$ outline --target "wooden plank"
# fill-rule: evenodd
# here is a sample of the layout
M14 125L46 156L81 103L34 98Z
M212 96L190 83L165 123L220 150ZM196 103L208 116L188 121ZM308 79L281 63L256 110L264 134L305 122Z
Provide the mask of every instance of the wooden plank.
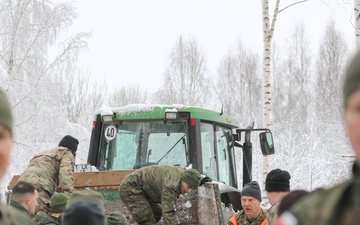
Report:
M86 172L74 172L74 187L78 190L83 189L87 187L91 189L100 190L113 190L117 188L127 175L135 170L124 170L120 171L108 171ZM19 178L20 175L14 175L11 180L7 188L11 190Z
M124 170L120 171L110 171L88 172L75 172L74 175L74 186L75 188L88 187L90 188L93 187L118 186L121 183L127 175L134 171L135 170Z
M18 180L20 176L21 175L14 175L11 180L8 186L7 185L8 190L12 190L13 186L15 185Z

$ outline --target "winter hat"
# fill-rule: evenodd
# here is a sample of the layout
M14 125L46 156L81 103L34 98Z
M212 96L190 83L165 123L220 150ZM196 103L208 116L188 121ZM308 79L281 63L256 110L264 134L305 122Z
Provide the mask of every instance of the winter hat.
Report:
M0 125L2 125L6 128L12 133L13 123L11 109L10 105L5 94L5 93L0 90Z
M200 183L201 177L200 173L197 170L193 169L189 169L182 172L181 176L181 180L188 184L189 185L193 188L197 188L198 187Z
M105 210L104 202L104 198L102 194L93 190L79 190L70 194L70 197L67 204L67 208L71 206L73 204L79 201L89 201L94 203L97 204L100 209L104 212Z
M79 201L70 206L70 207L66 208L64 212L62 225L77 225L81 224L92 225L105 225L105 217L103 212L96 203L88 201Z
M67 136L63 137L58 146L66 147L75 152L76 152L79 142L77 139L69 135L65 135Z
M129 224L124 214L119 211L114 211L116 212L112 212L108 215L107 220L107 225L129 225Z
M262 201L260 188L258 183L256 181L252 181L244 186L241 192L241 195L244 196L248 196L252 197L256 199L260 202Z
M66 194L62 193L55 193L51 198L50 202L51 210L54 213L60 213L64 212L64 211L66 207L67 202L69 198L70 197Z
M269 172L266 178L265 185L265 190L268 192L272 192L283 191L287 192L290 191L290 180L291 176L290 175L287 171L279 169L276 169Z
M360 87L360 52L358 52L352 59L349 64L347 69L345 73L345 77L343 85L343 96L344 104L345 104L347 99L350 95L353 92Z

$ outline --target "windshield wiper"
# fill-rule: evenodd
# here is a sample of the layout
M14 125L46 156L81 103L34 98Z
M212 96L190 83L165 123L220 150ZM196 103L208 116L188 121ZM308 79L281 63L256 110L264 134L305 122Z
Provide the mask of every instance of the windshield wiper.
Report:
M168 154L172 151L177 144L184 138L186 134L185 134L170 148L157 162L157 164Z

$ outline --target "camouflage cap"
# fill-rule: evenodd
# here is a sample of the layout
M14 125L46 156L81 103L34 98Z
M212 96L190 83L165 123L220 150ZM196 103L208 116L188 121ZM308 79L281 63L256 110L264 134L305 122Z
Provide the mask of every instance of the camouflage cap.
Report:
M50 202L51 210L52 212L56 213L60 213L64 211L66 207L67 202L69 198L70 197L66 194L62 193L55 193L51 198Z
M193 188L197 188L199 185L201 180L201 176L199 172L197 170L193 169L189 169L182 172L181 176L181 180L188 184L189 185Z
M89 201L97 204L102 211L104 212L105 210L104 202L104 198L102 194L93 190L80 190L72 193L71 194L67 204L67 206L66 208L70 207L71 205L79 201Z
M11 110L11 108L7 98L4 92L0 90L0 125L2 125L6 128L12 133L13 124L13 120Z
M358 52L352 59L345 73L345 77L343 85L343 99L345 105L347 99L350 95L350 94L356 90L360 87L360 52Z
M111 212L107 217L107 225L129 225L129 224L125 216L122 212L118 211L114 211L116 212Z

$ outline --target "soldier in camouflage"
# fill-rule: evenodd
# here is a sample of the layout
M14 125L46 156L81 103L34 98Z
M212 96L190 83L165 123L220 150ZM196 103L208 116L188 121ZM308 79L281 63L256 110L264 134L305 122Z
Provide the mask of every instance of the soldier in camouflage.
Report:
M37 187L33 184L29 182L25 181L18 181L14 186L12 189L11 196L10 206L14 207L26 213L31 217L33 217L38 203L37 201L38 195Z
M33 221L34 221L39 225L60 225L62 221L62 216L67 204L69 197L67 194L63 193L55 193L51 198L50 203L51 209L51 213L49 214L43 211L40 211L34 216Z
M241 204L243 209L238 212L227 220L227 225L261 225L266 224L267 212L260 207L261 200L261 193L259 185L256 181L252 181L244 186L241 192Z
M67 134L60 142L57 148L42 152L31 159L30 163L23 173L20 176L19 180L24 180L33 183L39 187L39 210L50 212L50 200L55 191L69 193L73 192L74 188L73 181L74 166L75 162L76 151L79 143L77 139Z
M270 209L268 211L267 225L275 225L275 223L278 217L278 208L280 204L283 197L287 195L290 191L290 181L291 177L289 173L287 171L279 169L275 169L271 171L270 171L267 176L265 182L265 188L267 196L268 199L271 205Z
M190 192L198 187L200 182L201 177L198 171L194 169L190 169L186 170L180 167L164 165L155 165L141 168L128 175L120 185L119 190L120 198L129 209L137 223L140 225L155 225L162 215L164 225L175 225L174 210L174 205L176 200L180 194L184 194ZM153 207L159 205L161 202L161 214Z
M344 110L343 113L344 123L347 129L348 136L356 157L352 170L353 174L351 178L343 183L336 186L328 190L315 191L302 199L290 208L290 212L284 212L279 219L278 224L291 225L340 225L351 225L360 224L360 137L360 52L358 52L351 61L346 71L343 89Z
M106 219L106 224L109 225L129 225L129 224L126 217L122 212L118 211L110 212Z
M0 179L4 176L8 166L13 137L12 133L13 123L11 109L10 105L5 94L0 90ZM11 224L18 225L34 225L30 217L26 214L22 212L17 209L10 206L5 206L0 203L0 224L5 225Z

